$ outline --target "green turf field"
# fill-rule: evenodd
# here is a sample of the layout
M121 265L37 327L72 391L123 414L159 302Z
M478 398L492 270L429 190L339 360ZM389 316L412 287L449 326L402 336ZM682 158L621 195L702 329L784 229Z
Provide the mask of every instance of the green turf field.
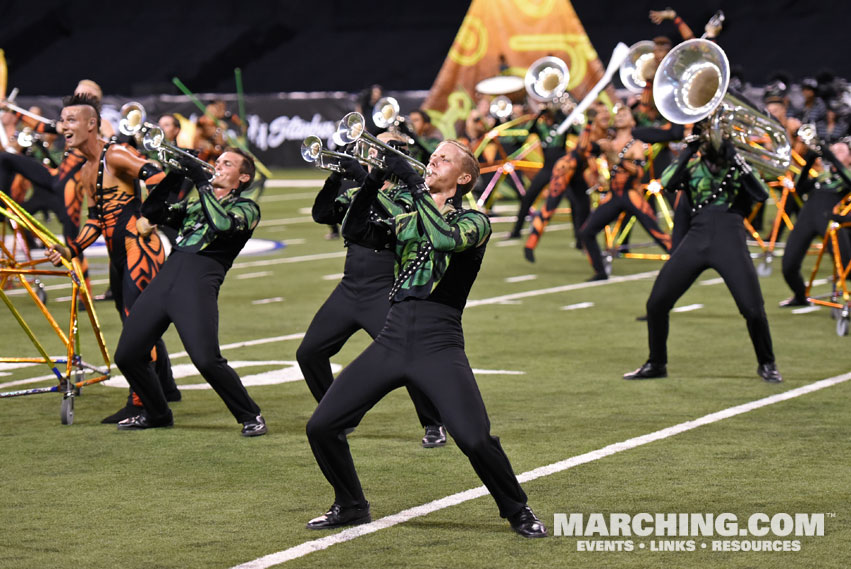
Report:
M761 382L745 326L726 287L708 271L677 305L693 309L672 314L668 379L626 382L620 376L643 363L647 355L646 325L638 321L660 261L614 259L614 277L641 276L586 284L592 269L575 248L568 216L558 216L540 244L534 266L523 259L521 241L503 242L509 223L494 223L494 234L464 317L467 347L493 426L518 475L587 454L572 468L553 468L524 483L530 504L552 531L555 514L714 514L735 514L743 528L751 514L824 514L824 536L708 537L563 536L527 541L513 534L488 495L465 501L408 520L346 541L305 529L304 523L327 509L334 497L313 459L303 429L316 404L301 380L248 387L269 422L269 435L253 439L240 438L238 425L212 390L188 388L204 381L185 367L189 362L173 329L165 336L176 369L182 370L183 401L173 404L175 428L123 433L98 421L123 405L127 390L100 384L84 388L76 402L74 425L61 426L59 393L0 399L0 568L187 569L246 567L567 568L843 568L851 565L851 470L851 382L842 382L675 433L664 431L655 441L635 438L849 372L849 337L839 337L828 309L795 315L776 306L788 293L775 258L773 274L761 280L783 384ZM261 200L263 219L254 237L285 242L284 250L239 258L221 291L220 336L225 355L245 378L272 371L273 378L293 378L298 337L338 280L343 264L342 242L324 238L328 228L312 223L309 210L322 176L321 172L280 172L281 178L316 178L314 187L267 188ZM418 442L423 434L405 391L395 391L371 411L349 440L375 521L480 486L470 465L452 441L442 449L423 449ZM35 355L34 349L5 307L0 307L0 356ZM795 541L799 551L755 552L713 551L713 541ZM2 392L50 383L9 384L49 373L44 365L0 370ZM121 329L117 313L109 303L97 303L110 354ZM50 338L46 322L14 292L11 297L42 338ZM69 309L62 281L48 281L49 306L61 315ZM369 343L362 331L332 361L344 366ZM95 293L105 290L106 265L101 257L91 262ZM593 540L612 547L631 539L633 551L585 551ZM84 359L98 360L84 320L81 330ZM292 559L280 565L256 559L293 548ZM691 540L695 551L655 551ZM49 341L48 351L58 354L58 343ZM639 229L632 242L648 240Z

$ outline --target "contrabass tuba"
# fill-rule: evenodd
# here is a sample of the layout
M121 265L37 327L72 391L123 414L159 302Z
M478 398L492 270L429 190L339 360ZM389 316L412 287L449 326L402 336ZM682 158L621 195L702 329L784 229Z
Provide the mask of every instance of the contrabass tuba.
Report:
M660 113L672 123L681 124L697 123L707 118L708 124L702 133L718 149L724 139L728 139L747 162L767 177L779 177L787 171L790 162L791 148L785 129L776 121L728 92L730 68L725 52L713 42L702 39L693 39L681 43L669 52L658 66L653 84L653 95L655 104Z

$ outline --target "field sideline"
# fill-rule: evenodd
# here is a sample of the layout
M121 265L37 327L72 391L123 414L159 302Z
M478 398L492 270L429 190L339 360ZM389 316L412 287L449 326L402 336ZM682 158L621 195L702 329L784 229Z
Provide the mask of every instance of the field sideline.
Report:
M174 330L165 335L184 398L174 405L175 428L143 432L121 432L98 421L121 406L127 394L119 378L82 389L73 426L60 425L57 393L0 400L0 450L2 454L0 569L40 569L46 567L122 568L399 567L409 568L554 566L574 568L717 567L732 568L847 567L851 554L851 492L849 486L851 395L848 337L838 337L828 309L792 313L776 306L788 293L776 258L772 275L761 279L782 385L761 382L743 320L718 275L710 271L683 297L671 319L669 378L628 383L619 377L647 359L646 324L637 321L661 261L616 258L611 281L585 283L592 271L582 253L574 248L569 216L558 216L538 247L535 265L523 260L522 241L503 242L508 222L494 222L494 234L464 316L467 350L493 425L536 511L552 531L555 514L733 514L743 525L752 514L824 514L824 535L748 537L564 536L528 541L513 534L453 441L441 449L421 449L422 432L406 393L398 390L376 405L349 439L375 522L339 532L319 533L304 529L304 522L326 510L334 496L312 457L303 429L315 405L294 364L300 336L342 273L343 243L323 238L329 230L310 221L312 198L321 183L321 171L282 171L260 200L263 219L254 237L284 244L284 248L238 258L221 291L220 337L224 355L238 369L269 423L269 435L246 440L222 403L192 367ZM50 384L43 366L0 367L0 391ZM35 350L6 310L0 318L0 356L31 355ZM797 541L797 551L713 551L713 541ZM111 304L96 304L110 352L115 348L121 324ZM41 338L49 338L47 324L16 290L9 294ZM59 315L68 310L66 283L49 281L49 306ZM343 367L369 343L361 331L332 360ZM105 259L91 258L95 293L105 289ZM81 328L84 359L96 360L85 320ZM623 549L630 540L632 551L584 551L592 541ZM692 540L694 551L659 551ZM637 230L633 243L649 240Z

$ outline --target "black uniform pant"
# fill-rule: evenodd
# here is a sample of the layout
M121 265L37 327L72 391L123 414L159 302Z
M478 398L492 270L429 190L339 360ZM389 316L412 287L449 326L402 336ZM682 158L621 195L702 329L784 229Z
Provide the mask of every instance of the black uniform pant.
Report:
M597 242L597 234L601 232L606 225L617 219L621 212L635 216L637 220L657 243L667 252L671 247L671 237L661 230L658 225L649 204L637 190L629 190L620 192L611 191L606 194L610 197L598 206L590 215L580 229L579 235L594 270L597 275L605 274L605 267L600 248Z
M519 208L515 225L512 231L513 234L519 235L525 222L525 219L535 201L542 191L549 183L552 176L552 171L559 159L565 155L564 148L548 148L544 150L544 162L542 167L532 179L529 185L526 189Z
M782 261L782 270L785 281L792 291L795 298L801 301L806 300L806 287L800 271L808 249L812 240L817 236L824 237L829 221L829 217L834 207L843 196L833 191L816 189L812 192L799 214L793 230L789 234L784 250ZM846 229L840 229L837 234L840 259L843 266L851 259L851 242ZM836 252L831 251L835 257Z
M192 362L225 403L238 422L254 419L260 413L260 409L247 392L238 375L221 355L218 337L218 292L226 271L219 261L201 255L174 251L157 275L137 299L125 321L115 354L115 362L141 400L149 417L155 422L164 420L171 415L162 387L149 363L151 348L173 322Z
M120 214L109 242L110 248L109 281L114 303L123 323L137 300L162 264L163 251L161 241L155 233L146 239L137 234L135 228L138 206L133 207L133 201ZM163 391L167 396L175 397L179 391L173 376L170 359L164 341L161 337L156 340L153 349L153 367ZM134 400L132 387L127 398L127 406L139 405Z
M747 235L741 215L714 206L704 209L693 218L688 232L659 272L646 305L650 353L649 362L662 365L667 363L667 349L666 344L669 331L669 313L677 301L706 269L715 269L721 276L731 293L741 314L745 318L749 334L759 363L769 363L775 360L763 299L756 272L746 242Z
M497 438L490 435L490 423L477 385L465 353L460 310L430 301L408 300L391 306L384 328L372 344L341 372L319 404L307 425L307 435L315 457L322 471L335 490L335 501L343 506L356 506L366 504L344 431L357 425L368 410L393 389L412 384L420 388L436 406L448 430L496 501L502 518L514 514L526 504L526 497Z
M297 351L296 357L305 380L317 403L321 400L333 381L330 358L337 354L352 335L363 328L373 340L382 329L390 306L388 295L394 279L395 254L389 249L377 251L351 242L348 246L343 278L313 318ZM422 427L441 425L440 416L432 403L416 386L409 386L408 390Z

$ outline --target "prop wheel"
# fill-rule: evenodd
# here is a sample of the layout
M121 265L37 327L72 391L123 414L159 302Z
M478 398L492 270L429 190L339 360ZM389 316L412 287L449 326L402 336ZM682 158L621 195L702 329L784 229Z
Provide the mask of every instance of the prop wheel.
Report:
M36 288L35 292L40 301L44 304L46 304L48 299L48 295L42 282L38 280L35 281Z
M61 424L65 425L69 425L73 424L74 412L74 396L67 395L63 398L61 406L60 415Z
M605 275L611 276L612 272L613 257L609 253L603 257Z
M849 321L848 317L844 317L837 320L836 327L836 331L837 335L841 337L848 335L849 329Z

